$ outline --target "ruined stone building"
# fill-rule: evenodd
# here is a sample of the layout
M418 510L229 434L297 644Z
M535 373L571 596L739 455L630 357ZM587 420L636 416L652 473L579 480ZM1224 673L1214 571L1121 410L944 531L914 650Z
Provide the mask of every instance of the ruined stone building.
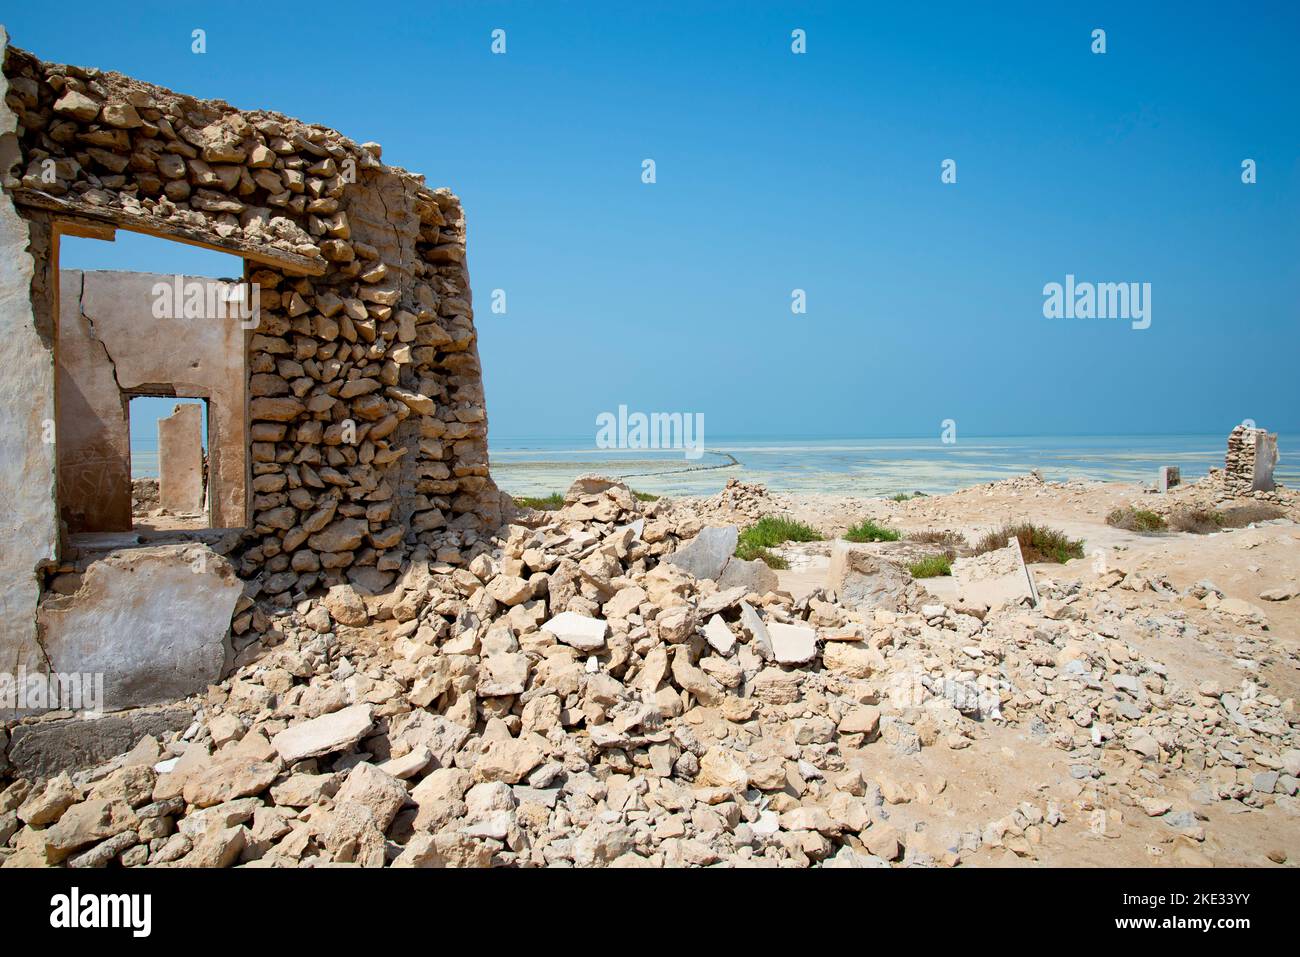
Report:
M1239 494L1261 491L1265 492L1274 490L1274 471L1278 461L1277 434L1242 424L1235 427L1229 435L1224 474L1225 486L1229 491Z
M0 104L0 407L0 498L4 503L0 553L0 670L105 671L110 708L174 700L213 681L238 645L254 599L282 600L345 580L379 591L413 555L456 563L460 547L499 521L502 500L487 471L487 423L466 263L465 218L458 197L382 160L381 147L267 111L243 111L95 69L47 63L13 46L0 29L4 49ZM139 394L205 399L210 453L202 499L211 529L150 535L132 528L127 402ZM59 270L59 239L66 235L111 241L121 229L234 254L245 264L236 297L204 296L213 279ZM195 412L177 424L192 434Z

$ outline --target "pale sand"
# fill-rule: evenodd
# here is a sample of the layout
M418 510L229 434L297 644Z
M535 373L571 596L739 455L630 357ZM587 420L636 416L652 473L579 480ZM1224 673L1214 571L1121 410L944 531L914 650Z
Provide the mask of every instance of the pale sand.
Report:
M771 494L774 510L812 524L830 539L865 517L903 532L951 528L972 540L1007 521L1026 520L1051 526L1085 542L1085 559L1031 566L1040 585L1094 582L1098 551L1110 567L1165 580L1180 593L1198 582L1210 581L1227 596L1248 602L1268 614L1267 630L1235 624L1207 610L1195 598L1117 591L1132 608L1123 618L1123 641L1167 667L1170 681L1191 689L1210 679L1226 690L1239 690L1246 680L1287 703L1300 697L1300 596L1284 601L1262 601L1261 592L1300 582L1300 527L1295 493L1277 492L1288 518L1208 535L1181 533L1140 534L1110 527L1104 519L1113 508L1129 505L1161 511L1173 502L1212 505L1218 498L1211 483L1183 488L1165 498L1131 484L1092 482L1048 483L1015 479L945 495L898 501L837 495ZM1285 851L1290 867L1300 861L1300 821L1290 800L1260 809L1222 799L1203 806L1190 799L1206 775L1169 768L1131 770L1118 761L1108 774L1100 806L1115 814L1104 836L1096 833L1091 811L1081 811L1069 769L1076 759L1023 727L989 722L986 736L960 752L937 746L906 757L876 745L863 750L857 762L867 771L885 768L906 781L943 780L948 785L932 806L911 802L888 808L897 827L933 826L936 810L952 831L986 824L994 812L1051 798L1071 809L1068 822L1050 830L1034 854L1037 864L1064 866L1242 865L1273 866L1267 852ZM778 573L783 587L798 597L824 585L830 542L785 545L775 550L791 561L792 569ZM1204 842L1188 841L1158 817L1149 817L1135 802L1145 794L1172 798L1175 808L1190 808L1203 815ZM1180 614L1198 630L1194 637L1149 634L1140 621ZM962 859L973 866L1032 864L1003 850L984 848ZM951 577L922 582L939 600L953 597ZM1296 748L1298 722L1291 704L1289 747ZM715 511L707 520L715 525L726 514ZM732 515L743 526L754 516Z

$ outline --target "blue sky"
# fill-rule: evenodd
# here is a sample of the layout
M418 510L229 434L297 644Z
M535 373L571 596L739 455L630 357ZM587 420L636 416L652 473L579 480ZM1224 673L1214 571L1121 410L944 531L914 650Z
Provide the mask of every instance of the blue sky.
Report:
M703 412L711 436L790 437L938 435L941 419L954 418L963 435L1225 432L1244 417L1283 432L1300 430L1300 304L1300 62L1294 51L1300 20L1296 5L1088 4L919 5L708 3L677 5L393 3L369 17L348 5L219 4L192 13L174 4L140 4L130 17L102 17L100 5L61 4L57 18L30 4L5 13L12 41L48 59L112 69L243 108L267 107L383 144L384 157L460 194L468 213L470 258L493 444L535 437L594 439L596 414L618 409ZM1152 283L1152 327L1138 332L1122 321L1044 319L1042 287L1070 273L1085 281ZM119 235L118 244L66 249L66 266L207 272L205 255ZM190 53L192 28L207 29L208 53ZM792 289L807 290L808 314L790 313ZM791 54L790 30L807 30L807 54ZM1241 184L1242 159L1257 160L1258 184ZM489 52L493 28L507 30L506 55ZM940 162L957 160L957 184L940 183ZM507 315L488 311L495 288L506 290ZM1107 53L1092 54L1090 32L1106 29ZM656 160L657 183L640 182L644 158Z

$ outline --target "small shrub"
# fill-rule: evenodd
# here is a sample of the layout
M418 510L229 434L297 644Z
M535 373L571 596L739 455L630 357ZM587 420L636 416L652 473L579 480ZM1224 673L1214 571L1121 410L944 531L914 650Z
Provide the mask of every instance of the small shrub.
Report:
M1129 507L1113 509L1105 519L1108 525L1126 530L1138 532L1155 532L1167 529L1167 523L1164 517L1150 510L1136 509Z
M557 492L544 497L518 496L514 497L515 504L522 508L531 508L544 511L557 510L564 506L564 496Z
M1084 543L1080 540L1073 540L1057 530L1027 522L1007 525L982 537L974 546L974 554L978 555L1005 547L1013 536L1019 541L1023 557L1027 563L1042 562L1064 563L1071 559L1082 558L1084 554Z
M902 502L917 498L926 497L926 493L919 491L915 491L911 493L900 492L891 497L891 500L897 502Z
M1177 530L1194 534L1207 534L1218 531L1222 526L1222 516L1218 513L1209 509L1197 508L1179 508L1171 512L1169 518L1170 525Z
M743 542L738 545L734 555L738 558L746 561L761 560L773 569L780 570L789 569L789 564L787 560L762 546Z
M922 530L924 531L907 532L904 537L908 540L928 544L934 544L943 546L947 549L965 548L969 545L966 538L963 534L949 530Z
M775 516L767 516L744 529L740 534L739 543L762 547L772 547L788 541L804 542L821 540L822 536L817 530L806 524L792 519Z
M851 542L860 543L871 542L898 541L901 536L897 531L887 528L878 525L870 519L865 519L845 532L845 539Z
M909 565L909 570L915 579L947 576L951 574L951 558L946 554L936 554Z
M1171 513L1169 519L1171 525L1178 530L1195 534L1208 534L1228 528L1240 528L1253 523L1284 517L1285 513L1282 509L1267 504L1246 504L1226 507L1221 511L1202 508L1180 508Z
M790 566L786 560L767 549L791 541L804 542L821 540L823 536L817 530L806 524L792 519L776 516L767 516L741 531L734 556L743 560L761 560L774 569L786 569Z
M644 502L652 502L660 499L660 495L633 490L632 493L637 500Z

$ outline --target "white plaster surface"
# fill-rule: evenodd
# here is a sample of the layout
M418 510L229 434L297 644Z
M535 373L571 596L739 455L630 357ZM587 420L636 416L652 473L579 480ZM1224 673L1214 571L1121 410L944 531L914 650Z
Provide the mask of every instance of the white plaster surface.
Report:
M14 673L21 665L32 671L44 666L36 636L35 613L38 596L37 565L56 556L57 526L55 499L55 448L45 424L55 422L53 350L37 334L30 297L34 263L28 250L29 234L26 222L18 215L8 193L0 194L0 543L0 671ZM14 132L17 119L5 101L8 81L0 76L0 156L16 159ZM0 57L9 40L0 26ZM0 177L10 170L0 169Z
M48 597L38 610L44 645L54 672L104 674L104 710L115 710L177 700L200 691L219 680L226 661L230 620L243 587L230 563L203 544L179 544L115 551L87 567L80 589L71 596Z

